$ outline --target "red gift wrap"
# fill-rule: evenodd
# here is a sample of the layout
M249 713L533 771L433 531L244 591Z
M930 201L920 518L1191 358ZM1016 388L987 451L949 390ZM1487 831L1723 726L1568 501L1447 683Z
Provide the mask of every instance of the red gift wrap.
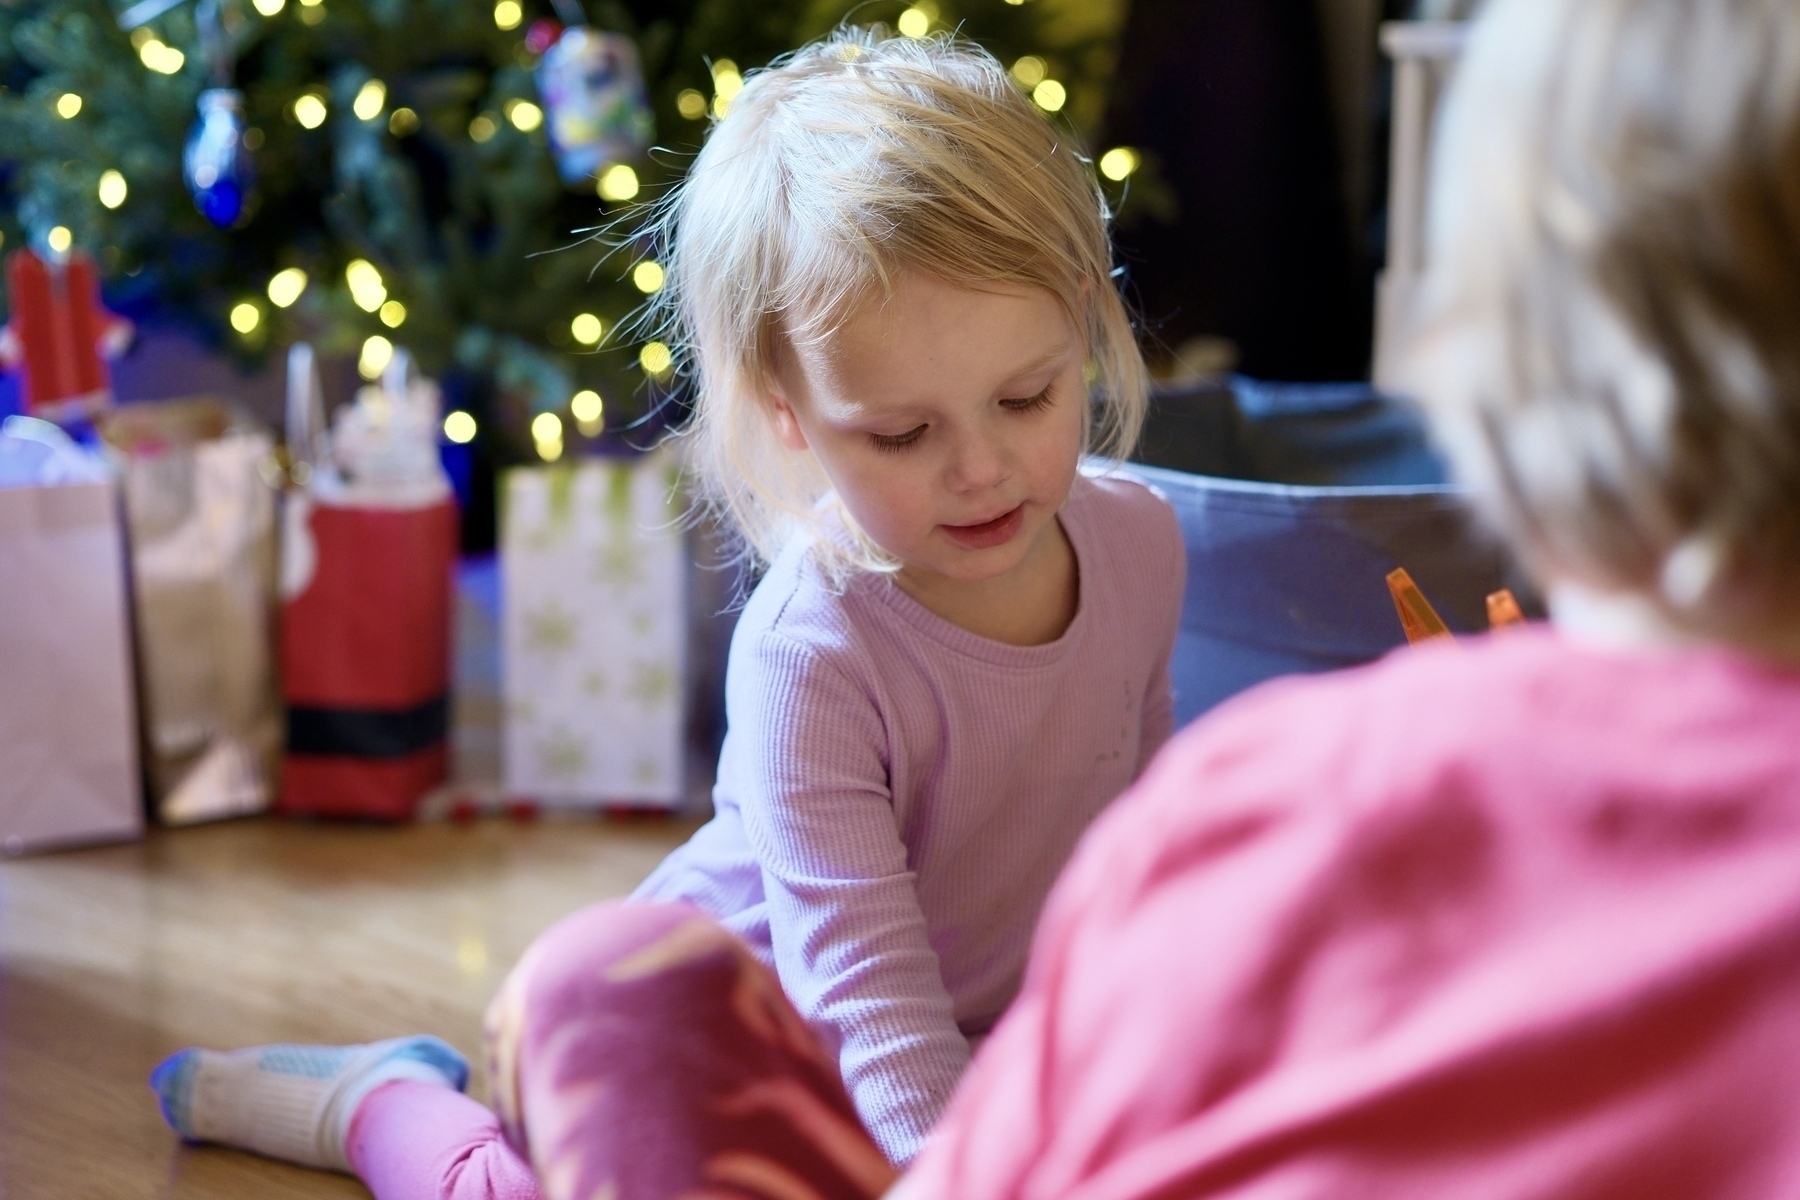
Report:
M313 542L312 575L284 607L281 624L282 690L287 712L287 736L278 809L286 814L388 820L410 820L421 797L446 778L454 563L458 542L458 514L453 500L418 508L340 507L314 502L304 524Z

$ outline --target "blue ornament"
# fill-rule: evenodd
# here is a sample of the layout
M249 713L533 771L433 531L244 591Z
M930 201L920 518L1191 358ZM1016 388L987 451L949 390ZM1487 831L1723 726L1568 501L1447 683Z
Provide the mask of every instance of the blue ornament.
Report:
M536 72L539 90L548 120L548 132L560 176L571 186L591 179L609 164L639 158L654 137L654 124L636 46L629 38L579 25L568 27L543 55Z
M231 228L242 215L255 177L251 153L244 144L245 121L242 92L229 88L214 88L200 93L197 116L182 155L184 179L199 211L216 227Z

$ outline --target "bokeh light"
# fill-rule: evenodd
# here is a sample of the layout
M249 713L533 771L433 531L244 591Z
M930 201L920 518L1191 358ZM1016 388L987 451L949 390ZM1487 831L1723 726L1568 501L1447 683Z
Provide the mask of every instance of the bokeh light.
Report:
M261 323L261 311L253 302L245 301L234 306L229 315L230 324L239 334L247 335L253 332Z
M601 175L598 182L598 194L603 199L611 201L629 201L638 194L640 186L637 174L633 168L626 164L616 164L607 168Z
M387 338L380 335L372 335L363 344L358 363L358 371L364 379L373 381L379 378L392 359L394 351L393 345Z
M271 302L281 308L287 308L297 301L307 287L308 277L303 269L296 267L290 267L277 272L270 280L267 286L267 293Z
M118 209L128 197L129 189L125 177L117 169L110 169L102 173L98 182L97 193L100 203L108 209Z
M473 441L478 431L477 423L474 417L466 411L456 410L446 415L443 421L443 431L446 438L455 444L466 444Z
M593 346L599 343L604 333L604 325L599 317L591 313L581 313L572 319L570 329L572 336L580 343L587 346Z

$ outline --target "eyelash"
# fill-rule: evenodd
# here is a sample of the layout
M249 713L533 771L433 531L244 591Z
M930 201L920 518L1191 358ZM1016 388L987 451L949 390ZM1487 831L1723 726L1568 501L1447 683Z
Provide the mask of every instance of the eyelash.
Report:
M899 453L917 442L924 434L926 427L922 425L899 435L887 435L871 434L871 440L876 450L885 453ZM1022 413L1037 411L1051 404L1051 389L1047 388L1035 396L1001 401L1002 406L1013 412Z
M1051 402L1051 389L1046 387L1043 391L1032 397L1001 401L1002 405L1015 412L1033 412L1048 406Z

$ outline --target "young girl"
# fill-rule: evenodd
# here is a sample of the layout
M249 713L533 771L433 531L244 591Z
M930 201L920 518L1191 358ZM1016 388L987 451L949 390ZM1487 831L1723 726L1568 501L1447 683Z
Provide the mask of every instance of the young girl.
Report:
M1154 1200L1211 1197L1782 1197L1800 1194L1800 366L1800 8L1792 0L1489 0L1440 127L1429 308L1414 359L1419 391L1464 478L1549 589L1554 627L1404 651L1362 671L1273 683L1220 708L1186 733L1088 836L1046 907L1024 986L896 1193L910 1200ZM496 1085L514 1142L542 1165L549 1200L745 1195L869 1200L890 1184L829 1075L830 1057L747 950L692 911L643 904L611 923L597 974L551 966L551 947L595 944L577 924L559 928L514 971L495 1009ZM705 1065L675 1086L617 1095L681 1053Z
M1144 374L1112 277L1103 200L1089 167L987 53L951 38L909 39L847 29L753 77L714 130L662 223L671 305L699 384L691 443L701 479L767 570L737 625L727 675L728 722L712 821L643 884L638 911L611 906L573 918L531 952L493 1019L500 1030L579 1014L612 985L657 973L617 959L680 900L715 918L778 976L780 993L733 1011L784 1012L788 1001L827 1050L812 1068L834 1090L836 1146L865 1145L858 1121L894 1162L913 1157L982 1039L1014 998L1040 904L1082 832L1169 736L1173 710L1167 671L1185 577L1180 535L1168 506L1140 486L1077 471L1085 452L1124 453L1142 421ZM379 1197L536 1195L531 1175L488 1111L455 1093L466 1074L454 1052L432 1038L361 1047L182 1051L153 1080L179 1133L359 1173ZM632 1079L638 1096L722 1069L728 1053L698 1063L679 1036L706 1021L646 1011L597 1063L615 1075L645 1044L675 1038ZM848 1150L864 1180L886 1177L882 1158ZM502 1111L531 1107L512 1083L498 1083ZM496 1078L515 1077L503 1037Z

